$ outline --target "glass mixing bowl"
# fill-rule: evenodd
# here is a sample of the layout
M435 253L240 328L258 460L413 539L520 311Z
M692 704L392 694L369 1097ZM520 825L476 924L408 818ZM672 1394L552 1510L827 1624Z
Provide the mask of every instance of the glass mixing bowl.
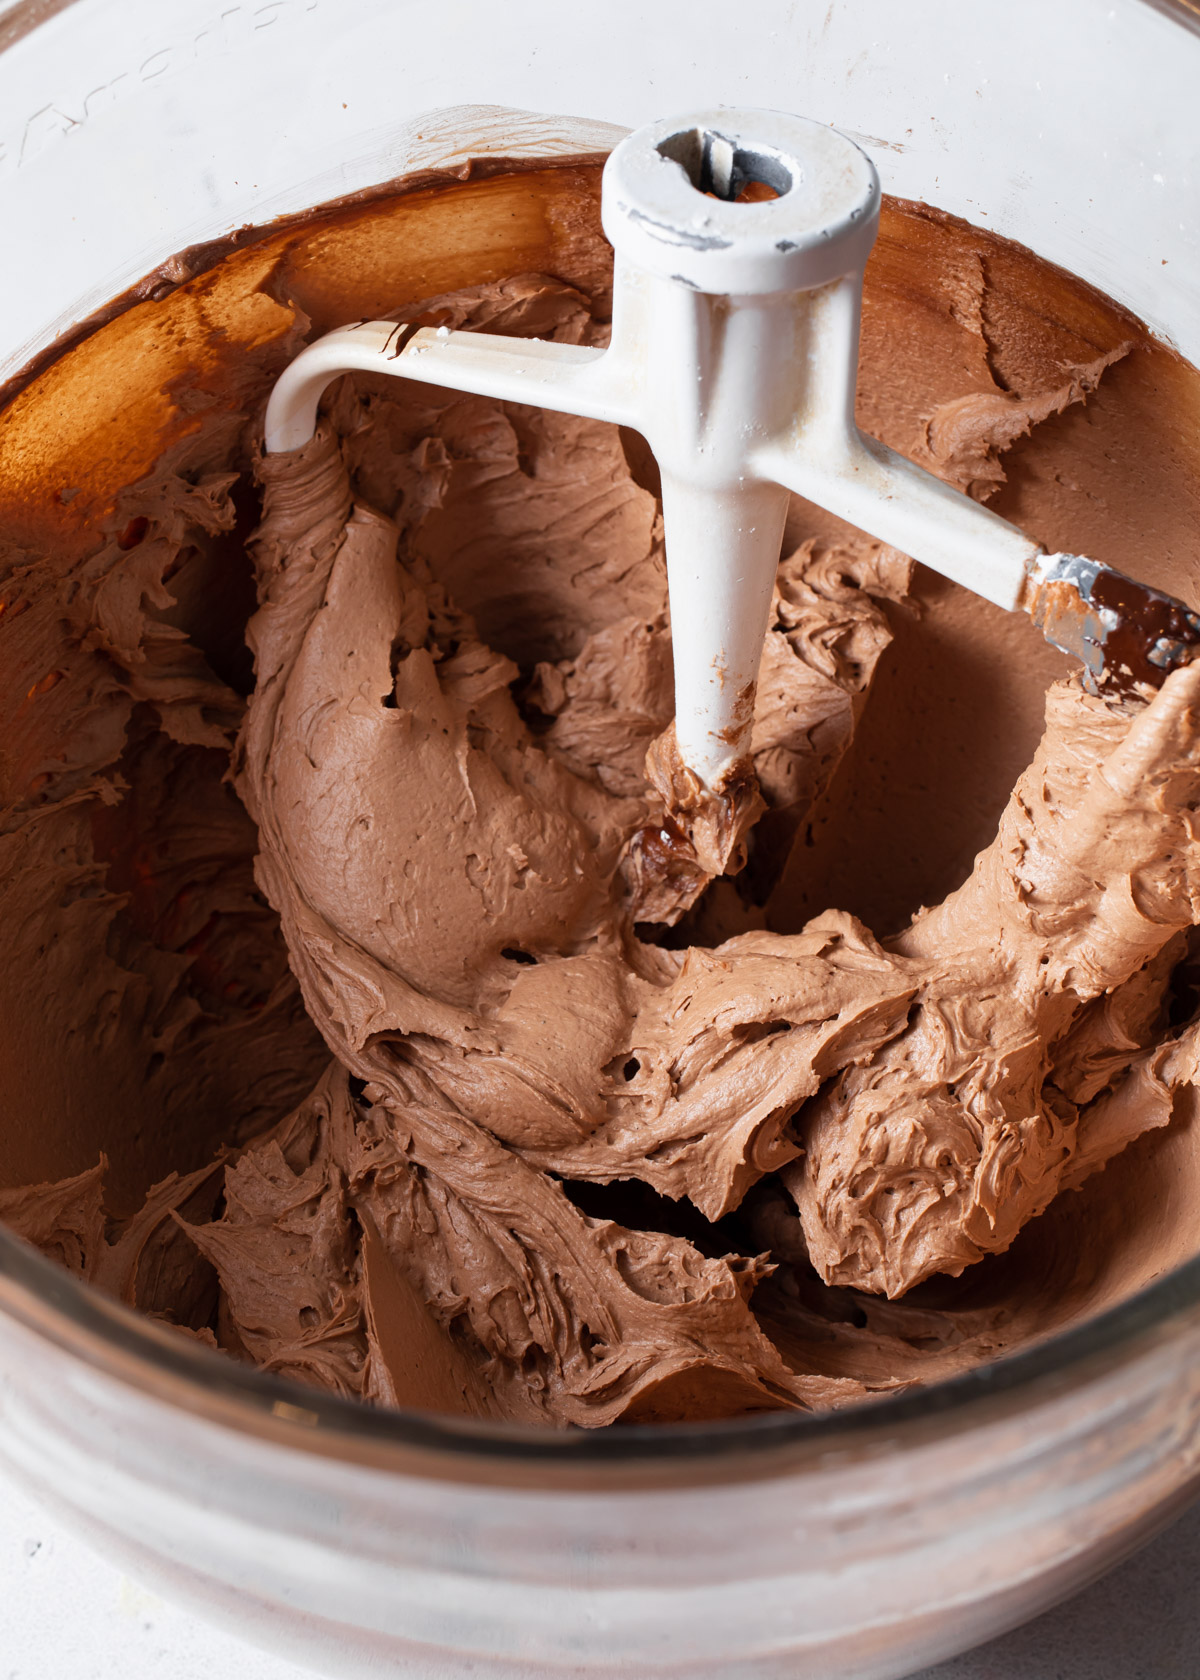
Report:
M780 1415L739 1423L542 1434L422 1414L374 1412L233 1364L104 1298L0 1230L0 1458L39 1495L125 1566L256 1640L332 1675L524 1676L900 1677L1030 1617L1107 1568L1192 1498L1200 1472L1200 1258L1158 1277L1152 1241L1131 1274L1134 1292L1050 1341L954 1380L834 1416ZM1200 362L1200 301L1189 290L1200 232L1185 211L1200 33L1189 6L1116 0L1099 15L1089 0L1011 0L994 19L938 0L790 3L744 0L732 43L723 7L613 1L587 35L544 0L519 0L488 21L466 0L424 11L371 0L287 0L222 8L200 0L24 0L0 8L0 210L11 259L0 279L0 379L181 248L404 174L471 156L558 157L604 150L620 125L716 99L799 110L851 129L873 152L888 190L932 202L1019 240L1095 283ZM49 1157L79 1118L56 1094L71 1073L44 1022L9 1020L0 1077L4 1133L35 1107ZM1199 1127L1184 1114L1160 1169L1164 1198L1190 1177ZM528 115L548 104L594 113L606 123Z

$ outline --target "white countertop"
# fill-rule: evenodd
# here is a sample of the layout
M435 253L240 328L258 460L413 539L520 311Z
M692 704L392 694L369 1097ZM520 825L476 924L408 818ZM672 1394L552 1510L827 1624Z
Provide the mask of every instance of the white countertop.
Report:
M0 1680L243 1680L302 1680L306 1671L244 1645L142 1588L60 1527L0 1473ZM1196 1680L1200 1673L1200 1508L1198 1504L1170 1529L1106 1579L1017 1632L942 1665L913 1680Z

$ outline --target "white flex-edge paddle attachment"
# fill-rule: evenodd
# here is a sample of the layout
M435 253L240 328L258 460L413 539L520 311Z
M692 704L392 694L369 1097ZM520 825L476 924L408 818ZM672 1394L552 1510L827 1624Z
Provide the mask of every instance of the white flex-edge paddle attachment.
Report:
M773 112L716 109L654 123L626 137L606 161L601 221L615 252L613 329L607 350L440 328L400 329L393 322L369 322L333 331L303 351L279 378L266 412L267 451L296 449L313 436L319 400L330 381L347 370L372 371L622 424L643 434L661 470L675 678L676 732L681 758L716 793L748 757L753 696L791 491L1008 609L1017 606L1039 547L1014 527L858 430L854 418L862 276L878 227L880 186L872 161L847 137L817 122Z

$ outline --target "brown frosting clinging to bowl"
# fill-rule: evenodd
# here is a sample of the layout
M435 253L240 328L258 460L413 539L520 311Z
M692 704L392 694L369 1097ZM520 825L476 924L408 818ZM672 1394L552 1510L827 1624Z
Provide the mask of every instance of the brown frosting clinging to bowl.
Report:
M1091 1312L1192 1250L1185 1219L1148 1224L1145 1209L1191 1158L1192 990L1200 770L1191 669L1175 674L1151 705L1090 698L1030 629L798 501L790 520L755 712L753 764L765 803L742 875L709 885L672 863L670 820L646 756L671 723L669 623L653 462L615 428L394 381L346 378L331 394L318 437L292 456L261 459L255 446L266 389L306 333L367 313L603 343L608 291L593 169L577 166L404 193L289 225L108 321L37 378L1 416L14 462L0 623L7 654L4 847L10 1183L0 1215L84 1276L235 1355L350 1395L519 1420L589 1425L828 1405L970 1365ZM860 423L1056 546L1073 546L1195 599L1197 466L1177 428L1198 402L1199 377L1114 305L1016 247L919 206L890 203L867 276Z

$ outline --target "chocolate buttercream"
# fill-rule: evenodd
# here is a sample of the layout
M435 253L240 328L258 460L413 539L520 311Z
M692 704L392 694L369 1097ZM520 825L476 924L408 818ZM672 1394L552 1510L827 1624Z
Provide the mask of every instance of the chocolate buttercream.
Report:
M942 902L908 920L919 869L867 873L866 903L892 897L875 925L828 905L840 867L887 843L886 816L862 802L918 750L877 754L904 708L869 704L881 673L923 680L908 651L925 631L961 647L986 627L1029 680L997 757L996 781L1031 742L1032 696L1062 665L1020 629L803 503L794 504L764 655L744 787L720 810L693 796L672 751L669 619L653 468L614 428L376 378L340 381L314 442L290 456L259 458L245 412L305 330L300 236L293 231L179 287L181 312L241 264L261 326L233 397L188 399L197 418L115 502L106 541L10 555L1 625L31 685L11 720L5 828L13 952L71 1019L71 1056L100 1069L96 1126L115 1163L0 1195L0 1216L75 1271L235 1356L350 1396L526 1421L588 1425L832 1405L988 1358L1131 1286L1069 1240L1087 1206L1108 1233L1106 1162L1128 1149L1130 1186L1147 1183L1159 1135L1177 1151L1197 1059L1189 976L1197 905L1195 671L1175 673L1150 705L1092 698L1068 675L1050 686L1042 744L1006 804L923 798ZM1039 462L1071 448L1086 479L1096 443L1071 429L1126 369L1150 362L1191 402L1195 389L1128 316L1011 246L915 207L890 208L868 280L860 419L889 442L1046 537L1076 510L1053 471L1039 500ZM571 280L529 272L398 303L395 317L603 343L605 276L573 228ZM208 590L233 579L247 546L254 563L253 682ZM1187 586L1098 548L1100 555L1187 595ZM88 340L24 395L66 378Z

